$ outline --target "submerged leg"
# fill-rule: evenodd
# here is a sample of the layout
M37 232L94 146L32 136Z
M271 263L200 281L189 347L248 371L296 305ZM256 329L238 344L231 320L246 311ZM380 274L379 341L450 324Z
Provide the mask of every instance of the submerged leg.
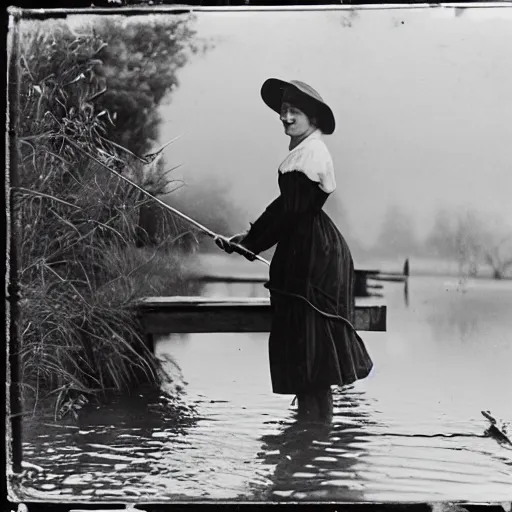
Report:
M333 399L331 387L326 389L320 390L316 393L320 419L324 420L328 420L332 418L333 412Z
M297 395L298 403L298 414L299 418L303 419L314 420L318 418L319 414L318 401L315 392L305 392Z
M330 388L301 393L297 395L298 401L298 414L300 418L316 421L328 420L332 417L333 411L333 407L332 392Z

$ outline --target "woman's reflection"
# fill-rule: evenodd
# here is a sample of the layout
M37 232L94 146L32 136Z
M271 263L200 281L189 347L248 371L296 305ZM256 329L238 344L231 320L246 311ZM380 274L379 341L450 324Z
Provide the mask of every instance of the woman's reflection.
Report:
M334 394L334 414L331 418L317 419L305 418L297 413L279 433L261 436L262 449L259 455L263 464L275 465L271 487L265 490L265 499L273 501L306 500L326 500L359 501L364 499L361 484L356 483L357 472L355 468L362 451L362 438L365 434L361 427L368 423L367 414L363 406L364 399L349 390Z

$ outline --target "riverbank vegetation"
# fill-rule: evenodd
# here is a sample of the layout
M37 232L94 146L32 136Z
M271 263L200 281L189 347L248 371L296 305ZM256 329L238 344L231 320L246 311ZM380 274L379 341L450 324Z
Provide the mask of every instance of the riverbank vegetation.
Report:
M18 326L20 346L20 370L25 400L34 408L51 398L57 417L76 410L84 400L108 390L129 390L139 382L159 382L159 361L146 349L133 305L141 296L188 293L181 254L194 249L193 236L165 210L107 170L111 167L155 194L167 194L180 185L166 168L160 154L143 157L153 147L158 136L158 105L178 83L176 73L197 50L190 18L174 17L139 20L110 17L75 26L68 21L21 22L19 45L19 103L16 129L18 136L17 192L14 205L20 293Z

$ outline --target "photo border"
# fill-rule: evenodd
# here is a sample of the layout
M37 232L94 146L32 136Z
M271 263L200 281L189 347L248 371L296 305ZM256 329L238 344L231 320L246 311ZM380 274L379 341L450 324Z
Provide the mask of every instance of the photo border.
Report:
M136 500L129 501L133 508L128 505L124 508L125 501L92 501L80 502L49 499L47 500L19 501L11 485L11 477L21 472L22 452L21 411L17 327L19 292L17 277L17 253L15 232L21 227L16 225L16 217L10 213L15 197L12 187L16 187L17 146L15 129L18 101L17 50L18 36L17 23L22 19L56 19L79 14L138 16L156 14L190 14L206 12L260 12L335 11L406 10L475 9L512 8L512 1L488 2L408 3L346 4L311 5L241 6L232 5L214 6L182 4L162 5L144 5L117 6L113 0L111 7L27 8L10 6L7 10L9 22L7 51L6 138L6 242L6 404L6 478L7 500L9 507L18 506L18 511L52 510L69 512L83 510L125 510L155 512L173 507L188 508L221 507L225 510L251 509L263 505L275 507L298 505L339 511L350 510L370 510L381 511L394 510L415 511L432 510L431 505L424 502L341 502L331 503L313 501L285 502L264 502L219 500L215 501L159 501L137 504ZM486 510L511 511L512 503L456 501L469 511Z

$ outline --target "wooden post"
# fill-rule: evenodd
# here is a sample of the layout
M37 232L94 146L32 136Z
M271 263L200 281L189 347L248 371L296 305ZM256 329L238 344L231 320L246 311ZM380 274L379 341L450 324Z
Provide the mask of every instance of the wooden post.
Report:
M365 273L359 272L355 272L354 297L368 297L367 277Z
M21 427L22 409L20 374L20 362L19 358L20 348L19 334L17 325L18 319L19 286L18 277L19 248L16 233L20 231L19 210L16 206L17 199L16 190L18 183L18 175L17 118L19 110L19 83L18 52L19 38L18 27L19 15L11 13L9 19L9 35L8 46L9 50L8 87L8 122L9 144L9 204L10 217L7 237L9 260L9 280L7 292L7 298L9 306L9 317L10 321L8 346L9 350L9 366L7 375L9 384L9 408L11 432L11 441L13 473L21 473L22 451L22 431Z

